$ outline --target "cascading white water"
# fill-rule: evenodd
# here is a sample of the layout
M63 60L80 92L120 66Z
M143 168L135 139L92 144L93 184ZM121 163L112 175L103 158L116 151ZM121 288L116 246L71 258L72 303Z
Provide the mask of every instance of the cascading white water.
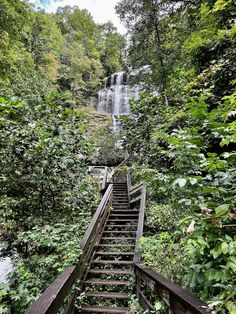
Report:
M104 79L104 88L98 92L98 103L97 110L102 113L107 113L113 115L113 127L114 133L119 128L119 124L118 120L120 115L130 115L129 101L131 98L138 99L140 90L140 88L138 85L132 86L126 84L129 80L128 75L124 72L117 72L108 77Z

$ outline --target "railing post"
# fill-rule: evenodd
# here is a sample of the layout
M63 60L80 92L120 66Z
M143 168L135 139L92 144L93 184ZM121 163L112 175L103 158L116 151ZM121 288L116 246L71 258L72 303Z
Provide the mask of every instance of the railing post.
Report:
M146 194L147 188L145 184L144 184L142 188L141 200L140 205L139 217L138 222L138 226L136 236L136 242L134 258L134 263L139 263L141 259L140 256L140 246L139 242L141 237L142 237L144 225L145 212L146 202Z
M101 189L103 193L104 193L107 186L107 181L108 171L108 167L105 167L104 169L104 173L102 185L102 189Z
M182 313L195 314L209 314L209 309L207 303L204 302L197 298L193 295L179 286L175 284L155 271L141 264L134 264L135 273L140 277L147 283L151 280L156 286L160 287L161 291L159 294L157 291L157 295L168 305L169 310L169 314L178 314ZM150 308L151 303L147 299L147 298L142 296L145 294L141 291L142 287L141 285L140 293L142 297Z

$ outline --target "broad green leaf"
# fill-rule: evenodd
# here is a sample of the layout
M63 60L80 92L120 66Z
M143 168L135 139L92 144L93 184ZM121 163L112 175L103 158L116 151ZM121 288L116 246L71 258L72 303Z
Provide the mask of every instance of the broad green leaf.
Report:
M231 205L227 204L223 204L215 208L216 216L216 217L220 217L225 216L228 212L229 214L229 206Z
M175 180L173 184L174 185L178 184L180 187L184 187L186 185L187 181L185 178L179 178Z
M189 180L192 186L193 185L197 183L197 179L195 178L190 178L190 180Z
M161 302L156 302L155 305L155 310L158 311L162 309L162 305Z
M214 260L215 259L222 253L222 249L220 244L219 246L216 247L212 250L210 252L213 256Z
M228 252L228 244L225 242L224 241L221 245L221 247L223 254L227 254Z
M226 307L229 312L229 314L236 314L236 304L234 302L230 301L229 301L227 302L226 303Z
M186 185L187 181L186 179L182 178L180 179L179 179L178 183L180 187L184 187Z

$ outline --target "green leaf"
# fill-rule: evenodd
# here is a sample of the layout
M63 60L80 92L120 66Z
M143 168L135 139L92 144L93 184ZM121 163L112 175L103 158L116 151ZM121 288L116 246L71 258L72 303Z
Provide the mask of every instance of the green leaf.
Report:
M190 178L190 180L189 180L192 186L193 185L197 183L197 179L195 178Z
M214 260L215 259L222 253L221 245L220 245L216 247L212 250L210 252L213 256Z
M161 302L156 302L155 305L155 310L157 311L162 309L162 306Z
M180 187L184 187L186 185L187 181L185 178L179 178L175 180L173 184L174 185L178 184Z
M227 310L228 310L230 314L236 314L236 304L234 302L230 301L228 301L227 303L226 301L226 305L225 303Z
M231 205L227 204L223 204L215 208L216 216L216 217L220 217L224 216L229 213L229 206Z
M186 179L182 178L180 179L179 179L178 183L180 187L184 187L186 185L187 181Z
M225 242L224 241L221 245L221 247L223 254L227 254L228 252L228 244Z

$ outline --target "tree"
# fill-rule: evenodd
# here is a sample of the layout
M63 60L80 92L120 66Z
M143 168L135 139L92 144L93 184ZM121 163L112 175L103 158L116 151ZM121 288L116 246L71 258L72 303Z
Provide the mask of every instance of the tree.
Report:
M123 58L125 46L125 41L123 36L117 32L117 30L111 22L108 22L108 23L100 25L100 37L101 45L101 61L105 70L105 75L108 76L115 72L120 71L123 67Z

